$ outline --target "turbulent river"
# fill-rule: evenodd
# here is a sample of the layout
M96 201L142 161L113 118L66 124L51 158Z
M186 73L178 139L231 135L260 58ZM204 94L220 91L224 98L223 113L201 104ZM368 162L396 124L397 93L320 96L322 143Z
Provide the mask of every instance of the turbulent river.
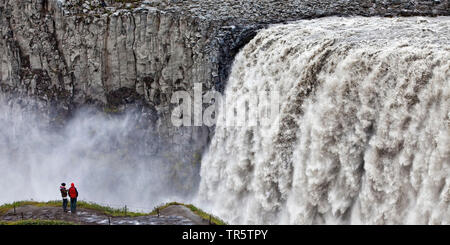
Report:
M226 103L219 112L219 120L236 114L237 108L249 112L258 107L255 114L280 110L267 118L268 123L233 125L218 124L209 148L202 161L199 201L209 206L215 214L234 224L450 224L450 17L425 18L421 17L403 18L369 18L359 17L345 18L331 17L273 26L260 32L236 57L225 93ZM266 95L275 91L280 95L267 104ZM253 118L247 114L245 118Z

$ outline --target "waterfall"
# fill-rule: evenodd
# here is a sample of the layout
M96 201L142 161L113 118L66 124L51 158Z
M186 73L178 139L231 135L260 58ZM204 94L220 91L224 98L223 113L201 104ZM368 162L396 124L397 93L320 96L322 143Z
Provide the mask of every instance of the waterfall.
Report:
M218 120L236 114L236 107L251 111L254 105L260 114L260 103L265 103L262 97L269 91L278 91L279 113L270 118L268 124L230 126L217 123L214 137L202 160L199 202L209 206L212 212L232 224L450 224L450 17L425 18L421 17L395 18L367 17L331 17L272 26L260 32L236 57L225 92L226 103L219 109ZM256 98L256 104L238 101L243 98Z

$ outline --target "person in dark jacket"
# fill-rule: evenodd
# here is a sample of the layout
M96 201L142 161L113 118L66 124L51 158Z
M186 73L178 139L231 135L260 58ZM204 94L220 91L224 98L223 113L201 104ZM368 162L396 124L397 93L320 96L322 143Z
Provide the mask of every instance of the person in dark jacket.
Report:
M68 192L66 188L66 184L64 183L62 183L60 187L60 191L62 196L63 202L63 211L66 212L67 212L68 197L66 196L68 196Z
M76 212L76 205L78 194L78 192L76 188L75 187L74 183L71 183L71 187L69 189L69 194L71 205L71 213L75 214Z

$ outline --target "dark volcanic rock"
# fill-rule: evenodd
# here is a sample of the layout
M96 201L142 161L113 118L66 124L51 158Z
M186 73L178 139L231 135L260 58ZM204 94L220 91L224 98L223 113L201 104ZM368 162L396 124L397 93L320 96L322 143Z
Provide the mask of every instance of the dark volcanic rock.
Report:
M235 54L256 34L257 30L273 23L282 23L301 19L335 15L344 16L356 15L373 16L449 15L450 11L448 0L367 0L347 1L315 0L299 1L251 0L243 1L233 0L137 1L125 4L107 0L104 8L99 0L3 0L0 6L1 35L0 44L1 57L0 86L3 91L14 91L27 96L34 96L47 102L55 101L67 108L74 108L87 103L107 106L132 103L140 98L148 105L164 115L170 113L170 99L173 92L179 90L191 91L194 83L203 83L205 88L223 90ZM122 98L124 90L129 95L127 99Z
M434 1L414 0L405 1L387 0L282 0L253 0L243 1L233 0L137 1L127 4L108 2L106 7L101 7L101 0L1 0L0 5L0 90L10 97L31 97L41 102L39 109L58 121L71 116L76 109L87 104L96 106L107 112L120 112L130 108L140 113L152 134L163 140L167 152L184 161L199 161L198 156L208 143L213 127L174 127L171 122L171 113L174 106L171 102L172 93L179 90L188 91L193 98L194 83L202 83L203 93L213 89L223 92L234 57L244 45L254 37L258 30L270 24L334 15L345 16L355 15L372 16L450 15L449 0Z

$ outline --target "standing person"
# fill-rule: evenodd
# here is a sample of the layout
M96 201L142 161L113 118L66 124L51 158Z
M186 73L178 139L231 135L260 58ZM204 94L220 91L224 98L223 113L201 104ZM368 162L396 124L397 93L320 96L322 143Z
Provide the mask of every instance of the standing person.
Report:
M62 196L63 202L63 211L66 212L67 212L67 208L68 200L67 195L68 197L68 192L66 188L66 184L64 183L62 183L60 187L60 191Z
M75 187L74 183L71 183L71 187L69 189L69 194L71 205L71 213L76 213L76 205L78 194L78 192L76 188Z

